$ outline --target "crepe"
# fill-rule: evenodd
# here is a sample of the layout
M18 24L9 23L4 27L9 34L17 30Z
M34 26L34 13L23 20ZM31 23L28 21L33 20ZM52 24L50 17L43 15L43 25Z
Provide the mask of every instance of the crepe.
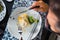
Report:
M18 24L22 27L26 27L30 25L30 24L28 20L28 16L25 12L23 15L22 13L19 17L18 15Z

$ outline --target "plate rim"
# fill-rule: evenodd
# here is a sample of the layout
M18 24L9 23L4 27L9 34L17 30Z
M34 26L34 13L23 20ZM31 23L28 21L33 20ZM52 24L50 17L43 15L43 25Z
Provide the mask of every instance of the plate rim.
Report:
M18 7L11 13L10 17L14 11L18 8L27 8L25 7ZM40 14L39 13L40 16L40 20L42 25L42 18ZM39 32L38 32L34 38L33 37L32 35L31 39L33 39L37 36ZM33 9L33 11L34 11L34 10ZM36 12L36 11L35 10L35 12ZM38 12L37 11L37 13L38 13ZM8 21L9 23L9 20ZM8 23L7 22L7 24L8 24ZM40 24L40 26L41 26L41 25ZM39 31L40 31L40 30L39 29Z

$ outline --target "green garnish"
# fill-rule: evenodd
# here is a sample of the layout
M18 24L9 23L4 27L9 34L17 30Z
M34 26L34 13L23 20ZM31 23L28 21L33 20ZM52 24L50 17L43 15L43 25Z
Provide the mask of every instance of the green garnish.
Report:
M28 19L30 24L34 23L34 22L38 23L40 21L36 19L32 16L29 16Z

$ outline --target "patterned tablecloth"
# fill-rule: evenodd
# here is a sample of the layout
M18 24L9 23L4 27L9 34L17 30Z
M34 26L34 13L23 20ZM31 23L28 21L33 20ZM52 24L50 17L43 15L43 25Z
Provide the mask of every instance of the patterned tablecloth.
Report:
M31 4L35 1L33 0L14 0L14 4L12 8L12 11L18 7L27 7L31 6ZM42 27L39 33L35 39L32 40L41 40L41 37L44 24L45 20L45 17L46 13L38 12L40 13L42 17L42 22L43 20L42 25ZM3 38L1 39L4 40L19 40L16 38L11 36L11 35L8 31L7 27L6 27Z

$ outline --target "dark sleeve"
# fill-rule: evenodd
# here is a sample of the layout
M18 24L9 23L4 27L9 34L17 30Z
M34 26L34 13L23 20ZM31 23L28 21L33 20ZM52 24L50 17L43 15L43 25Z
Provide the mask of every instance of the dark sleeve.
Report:
M48 40L48 39L50 35L52 33L45 28L43 28L41 40Z

